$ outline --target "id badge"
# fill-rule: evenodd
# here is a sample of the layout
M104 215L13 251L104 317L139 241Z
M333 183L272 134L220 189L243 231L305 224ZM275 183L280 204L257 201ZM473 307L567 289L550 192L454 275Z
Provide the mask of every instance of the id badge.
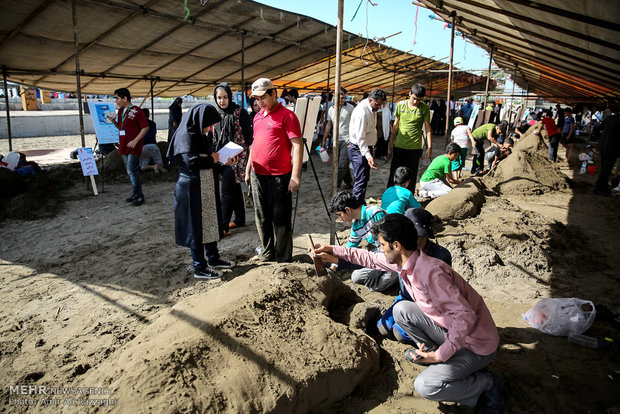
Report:
M119 135L121 136L125 136L125 131L123 130L119 130Z

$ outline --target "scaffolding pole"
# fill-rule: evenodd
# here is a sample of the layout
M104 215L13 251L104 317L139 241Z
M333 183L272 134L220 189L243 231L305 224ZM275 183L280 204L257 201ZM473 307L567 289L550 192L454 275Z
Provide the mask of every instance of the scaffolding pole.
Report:
M76 80L77 88L78 106L80 126L81 146L86 147L84 131L84 127L81 86L80 72L79 53L78 33L77 18L77 6L76 4L77 0L72 0L72 16L73 22L74 42L75 52Z

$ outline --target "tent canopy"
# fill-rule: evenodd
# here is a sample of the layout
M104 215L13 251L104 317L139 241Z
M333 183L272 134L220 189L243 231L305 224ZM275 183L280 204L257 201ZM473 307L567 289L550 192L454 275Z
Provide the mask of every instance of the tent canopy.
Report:
M211 94L214 86L225 80L236 90L260 77L271 77L278 85L309 90L327 89L327 60L332 62L331 79L334 79L336 28L312 18L280 10L248 0L188 0L189 16L186 21L183 3L160 0L77 0L77 20L82 92L88 94L110 94L118 87L128 87L134 96L147 96L153 83L154 96L169 97L188 95L203 96ZM71 0L21 0L1 2L0 7L0 64L6 67L9 81L60 91L76 90L75 71L75 48ZM433 81L433 95L447 94L447 64L392 49L353 34L344 32L342 47L345 51L342 84L354 93L361 93L376 87L382 87L391 94L396 74L396 94L403 94L415 82L424 83L430 92L429 83ZM486 80L470 74L456 73L455 96L462 96L474 86Z
M561 102L593 101L601 103L618 102L620 97L620 25L617 20L620 15L620 2L600 0L549 0L543 1L519 0L418 0L421 5L433 11L446 22L452 22L452 16L456 14L456 28L468 39L489 52L493 51L493 59L498 66L512 76L516 72L516 83L521 87L542 96Z

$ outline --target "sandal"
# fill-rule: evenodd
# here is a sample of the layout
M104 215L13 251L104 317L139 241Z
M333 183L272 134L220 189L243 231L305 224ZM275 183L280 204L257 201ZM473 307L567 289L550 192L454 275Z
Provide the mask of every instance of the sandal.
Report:
M427 366L431 365L427 363L418 362L417 359L422 358L416 354L416 349L407 349L405 352L405 357L408 361L421 366Z

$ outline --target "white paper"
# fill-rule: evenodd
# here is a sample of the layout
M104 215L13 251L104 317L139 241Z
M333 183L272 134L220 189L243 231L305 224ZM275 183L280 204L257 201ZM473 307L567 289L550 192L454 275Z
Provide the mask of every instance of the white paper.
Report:
M222 164L226 164L230 158L233 158L245 150L241 146L233 142L228 142L225 146L218 151L219 157L219 162Z
M98 175L98 171L94 157L93 149L89 147L85 148L78 148L78 158L81 164L84 176Z

